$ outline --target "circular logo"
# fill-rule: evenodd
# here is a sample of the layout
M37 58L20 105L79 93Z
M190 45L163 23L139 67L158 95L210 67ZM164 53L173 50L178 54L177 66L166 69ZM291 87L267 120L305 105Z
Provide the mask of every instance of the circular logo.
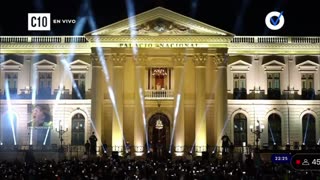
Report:
M265 19L265 23L268 28L272 30L278 30L282 28L284 24L285 20L283 14L283 10L281 13L276 11L271 11L273 12L268 13Z

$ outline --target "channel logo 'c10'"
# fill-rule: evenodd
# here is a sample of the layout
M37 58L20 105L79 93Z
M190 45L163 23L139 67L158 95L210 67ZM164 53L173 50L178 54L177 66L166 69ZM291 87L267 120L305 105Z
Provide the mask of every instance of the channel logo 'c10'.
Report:
M28 13L28 31L50 31L51 29L51 14L49 13Z

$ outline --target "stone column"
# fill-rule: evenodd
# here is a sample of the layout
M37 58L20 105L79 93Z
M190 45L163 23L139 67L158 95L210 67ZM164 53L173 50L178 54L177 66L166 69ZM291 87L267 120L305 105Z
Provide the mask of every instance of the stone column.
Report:
M215 107L216 127L216 138L217 146L222 146L221 141L221 137L223 136L225 124L227 121L227 76L225 56L223 55L216 55L214 60L218 63L217 67L216 76L216 83L217 83L215 95Z
M176 156L183 156L185 141L185 131L184 110L184 85L185 81L184 74L184 60L185 56L181 54L181 56L175 58L174 81L175 82L174 89L174 113L173 120L174 142L174 149L171 149L171 151L174 151Z
M148 124L144 113L145 113L143 108L144 102L144 93L142 93L146 90L144 88L145 66L142 66L138 64L136 67L136 79L139 80L135 82L135 107L134 128L134 137L135 155L138 156L142 156L144 152L148 151L147 150L145 146L145 142L146 142L145 138L147 133L145 127L144 128L144 123Z
M114 98L112 98L110 93L109 91L111 102L113 103L114 111L113 109L112 124L112 141L113 151L118 151L120 156L121 154L122 156L124 142L123 131L123 98L124 94L123 90L124 76L123 66L125 62L126 58L124 55L115 54L114 56L113 54L111 59L113 63L113 81L112 88L114 96ZM114 99L114 103L113 101L112 99Z
M102 112L103 106L104 95L105 89L102 87L106 87L103 85L105 84L104 77L101 65L99 61L98 57L92 57L92 73L91 98L91 117L96 131L95 133L98 139L97 144L97 146L101 146L102 139L102 128L103 110ZM91 135L91 131L90 133L89 137Z
M135 155L138 156L142 156L144 153L148 151L147 147L145 146L146 144L146 136L148 124L148 120L146 118L145 114L144 105L145 101L144 100L145 82L145 75L147 75L146 70L144 64L146 56L134 56L135 66L135 75L137 80L135 82L135 98L134 102L135 106L134 127L134 137Z
M195 68L196 72L195 73L196 77L195 82L196 80L195 86L196 84L196 99L195 130L195 151L197 156L201 156L203 151L207 150L206 126L206 96L205 81L205 77L206 73L205 70L205 66L207 58L207 56L202 54L196 54L193 60L195 64Z

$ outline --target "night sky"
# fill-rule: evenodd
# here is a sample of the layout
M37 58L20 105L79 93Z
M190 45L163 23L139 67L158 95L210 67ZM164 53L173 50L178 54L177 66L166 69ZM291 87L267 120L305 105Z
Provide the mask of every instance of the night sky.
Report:
M51 19L77 19L80 17L86 17L93 15L96 22L96 27L100 28L128 17L127 8L129 7L128 2L133 2L135 13L136 14L146 11L158 6L161 6L176 12L190 17L216 27L238 35L265 35L274 36L278 35L287 36L320 36L320 6L318 0L146 0L142 1L118 0L57 0L6 0L0 4L1 9L0 14L0 35L82 35L93 30L87 22L84 28L74 34L74 24L51 24L51 31L39 31L41 32L28 31L27 24L27 13L51 13ZM276 31L272 31L267 28L264 21L266 15L272 11L284 11L285 23L282 29Z

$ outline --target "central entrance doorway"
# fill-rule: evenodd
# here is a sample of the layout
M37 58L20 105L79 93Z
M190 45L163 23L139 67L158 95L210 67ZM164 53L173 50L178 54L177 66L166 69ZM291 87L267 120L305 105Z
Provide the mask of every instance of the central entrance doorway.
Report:
M161 113L157 113L153 115L152 115L149 121L148 129L149 141L150 146L152 149L153 153L152 153L154 158L165 158L168 152L170 143L170 123L169 119L165 114Z

